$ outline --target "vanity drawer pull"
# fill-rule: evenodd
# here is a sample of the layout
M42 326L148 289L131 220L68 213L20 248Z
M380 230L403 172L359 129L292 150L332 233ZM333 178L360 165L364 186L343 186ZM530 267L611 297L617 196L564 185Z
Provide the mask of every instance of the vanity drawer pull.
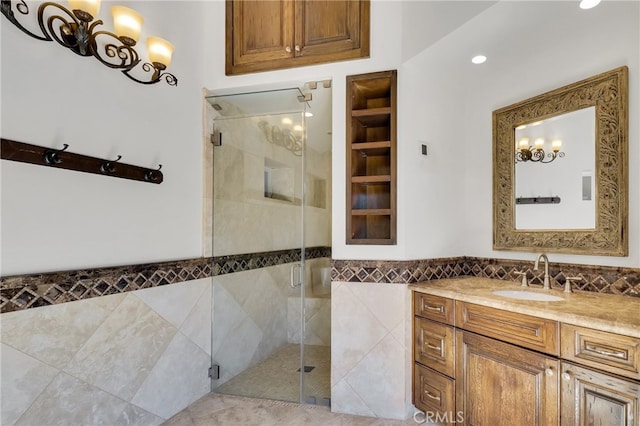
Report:
M586 350L594 352L604 356L608 356L615 357L623 359L627 359L627 352L623 351L610 351L599 347L589 343L588 342L585 346Z
M423 306L424 309L431 310L439 312L444 312L444 306L432 306L425 303Z
M424 393L427 397L434 400L439 401L441 400L441 397L432 395L428 390L425 390Z
M442 347L440 346L435 346L428 343L425 343L425 345L426 347L435 351L440 352L442 351Z

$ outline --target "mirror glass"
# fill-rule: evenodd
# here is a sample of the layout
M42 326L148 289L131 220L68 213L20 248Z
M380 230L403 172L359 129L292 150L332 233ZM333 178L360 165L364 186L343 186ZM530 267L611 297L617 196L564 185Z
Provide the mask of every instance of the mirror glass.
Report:
M515 218L516 229L595 229L595 223L595 121L595 106L583 109L518 126L515 130L516 151L515 180L516 207Z
M627 256L628 249L628 68L623 66L493 111L493 250L539 251L593 255Z

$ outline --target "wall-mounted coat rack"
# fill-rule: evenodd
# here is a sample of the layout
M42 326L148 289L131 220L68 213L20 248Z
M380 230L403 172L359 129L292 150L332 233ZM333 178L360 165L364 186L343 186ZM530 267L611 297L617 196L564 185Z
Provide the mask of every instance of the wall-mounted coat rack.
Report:
M121 156L111 160L97 158L65 151L69 147L66 143L62 149L54 149L1 138L1 159L28 163L103 175L158 184L163 181L163 175L161 171L161 164L156 170L118 162Z
M516 198L516 204L559 204L561 200L557 195L553 197L520 197Z

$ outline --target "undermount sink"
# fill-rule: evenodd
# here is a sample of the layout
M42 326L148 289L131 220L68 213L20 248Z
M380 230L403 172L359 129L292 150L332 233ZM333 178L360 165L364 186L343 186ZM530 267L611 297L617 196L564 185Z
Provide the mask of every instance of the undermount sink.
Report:
M539 301L562 301L566 299L558 296L542 293L533 292L524 290L497 290L492 293L499 296L522 300Z

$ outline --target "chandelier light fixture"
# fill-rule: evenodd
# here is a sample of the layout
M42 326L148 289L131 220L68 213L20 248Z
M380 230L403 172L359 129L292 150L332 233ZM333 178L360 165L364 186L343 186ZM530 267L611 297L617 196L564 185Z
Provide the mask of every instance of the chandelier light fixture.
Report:
M122 6L115 6L111 8L114 24L114 32L98 30L98 26L103 24L102 20L96 19L100 6L100 0L68 0L69 8L53 2L44 2L38 7L37 18L41 34L36 34L23 25L16 17L11 0L1 0L0 6L2 14L19 29L33 38L44 41L54 41L81 56L92 56L107 67L118 70L134 81L143 84L153 84L163 80L172 86L177 85L177 79L173 74L165 72L171 61L174 46L169 42L157 37L148 37L147 42L148 55L150 63L143 63L140 67L144 73L150 74L147 79L139 79L135 75L143 72L133 70L141 63L139 55L134 47L138 41L142 29L143 17L133 10ZM22 15L28 15L30 11L25 0L16 1L15 10Z
M552 140L551 144L552 152L546 153L544 149L545 141L543 138L536 138L533 147L529 144L529 138L522 138L518 140L516 151L516 157L515 155L516 162L528 162L526 161L545 163L552 163L556 158L565 156L565 153L560 151L563 142L559 139Z

